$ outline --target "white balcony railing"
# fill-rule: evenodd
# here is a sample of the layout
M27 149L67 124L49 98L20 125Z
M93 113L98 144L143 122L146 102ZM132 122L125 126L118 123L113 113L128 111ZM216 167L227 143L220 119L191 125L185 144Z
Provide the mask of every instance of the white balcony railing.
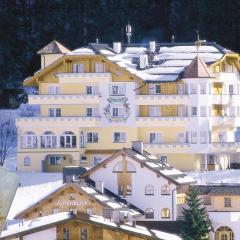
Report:
M190 96L185 94L183 95L164 95L158 94L160 95L154 94L151 94L147 95L136 95L135 97L137 106L138 105L170 105L183 104L187 104L189 97Z
M57 95L30 95L28 96L29 104L65 104L63 105L70 104L68 105L77 104L99 104L100 102L101 96L98 94L92 94L72 95L64 95L61 94Z
M240 142L212 142L210 146L211 152L236 152L240 151Z
M58 73L59 83L68 83L66 84L73 83L87 83L92 82L90 83L97 82L99 83L104 80L111 81L112 79L112 73L106 72L102 73Z
M136 120L137 126L172 126L174 123L174 126L185 126L189 121L189 117L183 117L173 116L171 117L136 117Z

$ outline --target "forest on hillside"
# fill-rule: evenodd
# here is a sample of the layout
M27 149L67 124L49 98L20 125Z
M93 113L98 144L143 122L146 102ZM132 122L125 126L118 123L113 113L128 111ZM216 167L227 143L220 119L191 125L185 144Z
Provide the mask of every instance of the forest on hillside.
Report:
M128 22L132 25L133 31L132 42L146 42L150 40L155 40L159 42L164 42L171 41L171 36L175 35L175 41L194 41L196 38L196 30L199 30L201 39L205 39L209 41L214 41L223 46L232 50L240 52L240 0L0 0L0 88L17 88L21 86L24 79L40 68L40 57L36 55L37 51L54 39L58 40L70 49L74 49L90 42L95 42L97 37L101 43L111 43L114 41L126 42L125 27Z

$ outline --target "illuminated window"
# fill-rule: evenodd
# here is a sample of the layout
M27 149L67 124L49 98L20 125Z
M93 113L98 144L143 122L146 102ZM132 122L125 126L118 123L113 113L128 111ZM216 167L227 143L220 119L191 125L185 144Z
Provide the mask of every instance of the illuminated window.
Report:
M148 219L153 219L154 217L154 210L151 208L147 208L145 211L145 218Z
M154 195L154 189L153 185L147 185L145 188L145 195Z
M165 209L162 209L161 217L164 218L170 218L170 210L167 208L163 208Z

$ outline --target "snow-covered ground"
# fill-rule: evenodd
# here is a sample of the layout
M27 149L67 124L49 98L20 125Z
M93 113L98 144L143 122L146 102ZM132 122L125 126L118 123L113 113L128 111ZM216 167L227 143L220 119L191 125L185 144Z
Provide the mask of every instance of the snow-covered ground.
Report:
M30 173L22 173L18 173L20 180L21 185L18 189L15 196L11 207L8 215L8 219L13 219L15 215L34 203L38 201L45 196L58 188L62 185L62 173L36 173L38 172Z

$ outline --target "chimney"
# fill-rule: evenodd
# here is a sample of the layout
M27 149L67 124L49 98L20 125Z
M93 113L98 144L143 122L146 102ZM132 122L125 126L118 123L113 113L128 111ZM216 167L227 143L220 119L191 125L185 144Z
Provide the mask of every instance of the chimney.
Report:
M148 55L147 54L143 54L141 55L140 56L140 60L139 65L140 69L145 69L148 65Z
M95 183L95 186L98 191L102 193L104 193L104 185L102 181L99 181Z
M114 52L118 53L117 54L121 53L121 42L113 42L113 48Z
M156 42L154 41L150 41L149 44L150 52L155 52L156 48Z
M142 155L143 153L143 142L141 141L132 141L132 149L136 151L140 154Z

